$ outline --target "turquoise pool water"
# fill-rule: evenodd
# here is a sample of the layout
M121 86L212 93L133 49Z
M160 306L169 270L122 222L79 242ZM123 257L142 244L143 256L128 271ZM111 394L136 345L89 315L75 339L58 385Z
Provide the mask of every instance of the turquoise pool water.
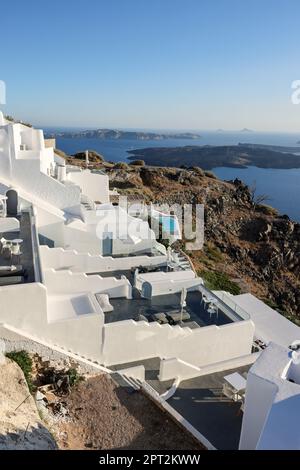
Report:
M170 216L160 216L160 222L162 225L163 231L167 232L171 234L175 234L177 231L177 226L175 218Z

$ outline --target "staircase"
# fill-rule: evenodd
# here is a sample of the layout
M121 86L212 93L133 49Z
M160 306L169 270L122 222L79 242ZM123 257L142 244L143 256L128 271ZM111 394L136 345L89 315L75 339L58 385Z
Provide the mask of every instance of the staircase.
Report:
M183 270L187 270L192 269L192 267L187 257L182 252L178 251L173 251L172 255L174 260Z

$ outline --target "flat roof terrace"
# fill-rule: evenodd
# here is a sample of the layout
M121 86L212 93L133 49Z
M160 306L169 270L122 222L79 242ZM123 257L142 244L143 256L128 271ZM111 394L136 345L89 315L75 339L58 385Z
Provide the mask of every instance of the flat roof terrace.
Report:
M167 402L179 413L215 447L221 450L234 450L238 449L242 423L243 414L240 410L241 403L233 401L223 395L222 390L225 376L235 372L242 374L246 374L251 366L249 365L232 370L228 370L186 380L182 381L177 388L175 393Z
M12 264L17 264L22 266L22 273L16 273L16 276L8 276L12 278L18 276L22 276L22 283L26 283L35 282L34 265L33 259L32 236L32 228L30 214L29 212L23 212L16 217L20 223L20 230L11 232L10 231L2 232L0 234L0 238L4 237L6 240L22 239L21 248L21 253L17 262L14 260L14 256L10 259L5 258L1 252L0 254L0 267L9 266ZM13 280L9 281L5 284L3 281L0 285L5 285L13 284ZM3 280L4 276L0 276L0 281Z
M121 298L110 298L110 302L113 307L113 311L105 313L105 323L108 323L132 319L137 320L140 315L146 318L149 322L154 321L152 316L157 313L163 313L167 314L176 311L180 311L180 293L174 294L170 294L155 296L150 299L145 299L140 297L131 299ZM210 315L202 300L202 294L198 291L187 292L186 302L186 306L183 310L191 316L188 320L183 320L183 325L189 326L190 322L194 322L200 327L211 325L223 325L235 321L226 314L226 309L222 310L221 302L217 313Z

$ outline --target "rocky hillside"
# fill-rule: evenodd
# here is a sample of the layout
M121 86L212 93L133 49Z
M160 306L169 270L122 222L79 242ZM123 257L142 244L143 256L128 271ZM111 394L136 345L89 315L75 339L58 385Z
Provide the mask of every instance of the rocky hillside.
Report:
M17 364L9 359L5 359L1 358L0 369L0 450L51 450L57 448L56 443L50 433L44 425L38 414L34 399L30 393L25 378L21 369Z
M111 179L111 187L117 188L120 193L129 195L132 199L142 199L147 202L166 203L170 204L201 203L205 205L205 245L203 251L194 251L189 253L199 274L205 278L211 288L226 288L234 293L243 292L253 293L300 325L300 224L292 222L286 215L281 216L271 207L257 204L248 187L238 180L231 182L223 182L209 172L205 172L199 168L188 169L164 168L119 164L105 168Z
M274 208L257 203L258 196L252 193L248 187L239 180L225 182L218 179L210 172L197 167L189 169L148 166L140 159L129 164L122 162L114 164L103 161L89 167L105 170L109 176L111 188L117 188L118 192L134 200L142 200L146 202L174 204L205 204L205 244L203 250L188 252L199 274L203 277L210 288L227 290L235 294L241 292L251 292L291 320L300 325L300 224L292 221L285 215L279 215ZM81 165L81 161L68 157L66 162ZM184 242L180 247L184 250Z

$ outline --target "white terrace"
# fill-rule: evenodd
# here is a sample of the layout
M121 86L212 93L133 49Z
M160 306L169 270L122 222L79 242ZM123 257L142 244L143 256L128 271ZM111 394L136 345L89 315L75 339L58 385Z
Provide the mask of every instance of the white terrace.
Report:
M156 364L158 381L163 385L171 381L173 393L178 384L198 383L201 378L230 369L247 367L256 360L263 347L273 340L285 347L298 333L299 329L251 295L232 296L225 292L211 292L206 289L201 278L197 277L188 259L181 253L166 249L156 239L146 220L129 214L123 208L111 204L108 177L102 173L67 166L44 139L42 131L6 121L0 111L0 320L4 327L26 337L85 359L126 371L129 376L145 381L145 368L149 361ZM278 408L271 382L289 392L297 389L295 384L289 385L300 371L288 369L287 378L279 378L275 370L270 378L263 362L270 356L265 355L249 375L245 408L246 421L242 431L241 448L266 448L274 437L271 425L280 421L276 413ZM261 412L269 415L268 421L254 421L255 386L271 390L268 403L261 404ZM164 231L170 225L175 240L179 236L178 221L164 218ZM286 352L278 352L279 361L286 362ZM117 237L114 231L117 225Z

